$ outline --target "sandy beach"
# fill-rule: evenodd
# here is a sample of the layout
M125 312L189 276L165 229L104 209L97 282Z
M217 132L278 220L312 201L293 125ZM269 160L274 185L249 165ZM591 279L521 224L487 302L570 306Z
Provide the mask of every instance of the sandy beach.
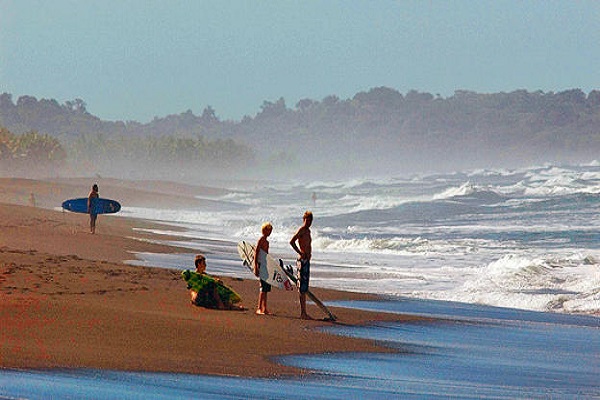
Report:
M372 295L311 287L339 318L337 322L301 320L297 293L275 290L269 294L269 308L275 316L258 316L254 312L258 295L258 284L238 261L234 242L192 223L186 232L174 225L163 226L150 220L127 218L128 209L120 216L99 216L96 236L88 233L89 216L64 212L58 207L65 198L85 197L92 183L85 179L60 179L48 180L0 179L0 398L96 398L137 399L143 396L162 399L215 398L334 399L343 398L597 398L600 394L597 381L600 340L597 316L539 312L419 298L395 297L384 301ZM185 216L191 210L219 210L229 206L213 199L229 198L228 190L153 181L132 182L99 178L100 196L119 200L130 210L180 208L175 214ZM208 272L219 276L242 296L246 311L209 310L192 306L180 271L192 267L192 256L200 250L208 256ZM333 272L333 267L314 269L316 279ZM309 313L318 318L325 317L316 306L309 304ZM352 275L340 276L341 266L333 277L343 281Z
M269 305L275 316L256 316L254 312L258 282L224 277L224 282L240 293L248 310L241 312L202 309L191 305L186 287L180 276L181 271L128 265L124 261L134 259L132 252L191 252L187 249L159 245L149 242L152 236L134 229L154 226L151 222L111 216L100 216L96 235L88 234L88 216L53 210L66 198L87 196L89 181L82 179L45 181L17 179L0 179L0 361L0 368L90 368L132 371L184 372L198 374L252 376L269 376L304 374L308 371L275 363L272 358L283 355L365 351L372 352L394 351L369 341L319 332L316 328L333 324L325 321L303 321L299 319L299 306L296 294L274 291L269 298ZM200 189L191 190L181 185L152 182L138 183L104 180L100 182L100 196L116 198L129 205L190 204L203 202L191 196ZM377 320L399 320L416 318L339 308L334 310L341 325L358 325ZM324 301L346 299L369 299L370 296L316 288L314 292ZM308 311L316 317L321 316L317 308L310 304ZM34 192L35 207L30 200Z

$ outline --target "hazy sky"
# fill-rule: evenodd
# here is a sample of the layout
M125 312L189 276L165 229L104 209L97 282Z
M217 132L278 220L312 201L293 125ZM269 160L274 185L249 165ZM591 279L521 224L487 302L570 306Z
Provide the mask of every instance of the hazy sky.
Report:
M373 87L386 86L405 93L412 89L449 97L457 88L487 93L520 89L551 91L579 88L587 92L600 88L600 1L528 1L524 0L456 1L361 1L305 0L301 1L101 0L0 0L0 92L12 92L14 101L22 95L57 99L60 103L80 97L86 102L91 113L107 120L135 120L146 123L154 117L183 112L189 109L198 114L210 104L221 119L240 119L245 115L255 116L264 100L274 101L283 96L290 109L302 98L318 100L333 94L344 100Z

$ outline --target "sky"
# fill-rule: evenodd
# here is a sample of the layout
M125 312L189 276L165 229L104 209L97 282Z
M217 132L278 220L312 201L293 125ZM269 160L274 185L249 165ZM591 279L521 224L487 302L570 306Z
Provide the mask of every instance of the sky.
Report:
M457 90L469 90L481 93L509 92L520 89L549 92L578 88L587 93L600 87L600 1L573 0L405 1L309 0L295 1L277 0L161 0L0 0L0 93L11 93L15 102L22 94L56 100L60 103L78 98L85 100L89 112L105 120L149 122L154 118L191 110L198 115L209 105L221 120L241 120L245 115L256 116L265 101L274 102L283 96L289 109L302 99L318 100L334 94L343 100L375 87L386 86L404 93L413 90L449 97Z

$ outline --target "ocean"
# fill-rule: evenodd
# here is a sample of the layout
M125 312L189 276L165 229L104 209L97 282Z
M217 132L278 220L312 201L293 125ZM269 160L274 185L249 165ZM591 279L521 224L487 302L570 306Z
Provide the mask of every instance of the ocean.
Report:
M262 223L269 220L274 226L269 253L292 265L295 257L288 243L307 209L313 211L313 260L311 266L311 286L381 294L382 302L340 302L332 305L436 317L433 321L375 324L362 327L332 326L324 329L337 334L374 339L399 351L391 354L354 353L283 357L277 361L314 370L312 376L295 379L257 379L85 370L41 371L0 370L0 398L205 398L209 399L254 398L290 399L467 398L513 399L518 398L600 398L600 242L598 208L600 204L600 162L586 165L550 165L512 170L483 170L452 173L329 181L251 181L222 183L228 190L227 195L203 197L204 205L198 209L154 209L123 206L122 215L160 221L177 228L154 232L165 235L164 244L182 245L194 250L188 254L135 254L130 264L182 269L191 267L194 252L206 253L211 274L253 278L240 263L235 246L239 240L257 241ZM172 242L166 239L172 233L180 238Z
M315 217L312 229L313 241L312 284L322 287L403 297L452 301L557 313L600 314L600 163L577 166L548 166L509 170L484 170L447 174L338 181L257 182L228 184L229 193L221 197L205 198L206 206L201 209L164 210L123 207L123 215L153 219L174 224L187 229L184 240L179 243L207 253L222 274L238 275L242 273L234 246L240 240L255 242L260 236L260 225L266 221L272 222L274 229L270 238L272 254L290 264L295 260L288 241L301 223L304 210L312 210ZM189 256L155 256L141 254L139 263L173 267L191 264Z

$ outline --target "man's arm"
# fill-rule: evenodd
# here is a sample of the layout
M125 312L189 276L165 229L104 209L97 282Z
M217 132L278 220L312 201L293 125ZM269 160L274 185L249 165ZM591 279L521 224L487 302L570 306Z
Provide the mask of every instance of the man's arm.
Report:
M293 249L302 257L303 257L302 251L299 249L296 243L301 235L302 233L302 228L300 228L292 238L290 241L290 244Z

